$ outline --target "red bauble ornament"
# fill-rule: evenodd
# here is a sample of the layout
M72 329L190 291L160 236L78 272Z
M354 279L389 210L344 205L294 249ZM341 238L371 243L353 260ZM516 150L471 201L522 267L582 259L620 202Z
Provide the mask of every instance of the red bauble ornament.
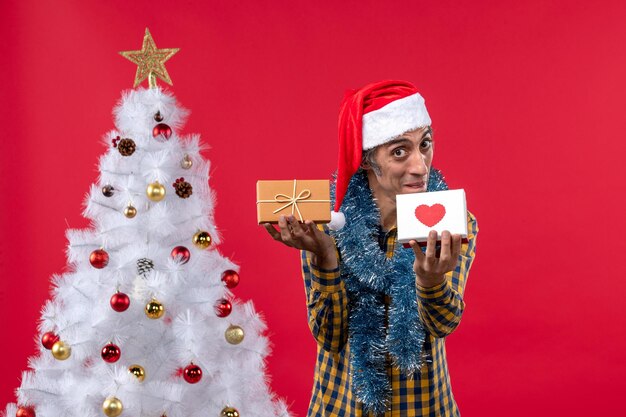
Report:
M89 259L92 266L98 269L101 269L107 266L109 261L109 256L107 252L102 249L98 249L93 251L90 255Z
M221 279L225 286L231 289L237 286L239 282L239 275L236 271L232 270L227 270L223 272L222 277Z
M215 312L217 316L222 318L226 317L231 313L232 309L232 305L230 301L226 299L221 299L219 300L218 300L214 307L215 308Z
M153 129L153 137L157 138L158 136L162 135L165 139L169 139L172 133L171 129L167 124L163 123L158 123Z
M122 312L126 311L129 307L130 303L130 299L128 295L124 293L118 292L112 296L110 300L110 304L113 310L117 312Z
M23 406L19 407L16 413L16 417L36 417L36 414L34 408L29 406Z
M121 350L117 345L110 343L102 348L101 355L104 361L111 363L117 362L120 358L121 354Z
M42 335L42 336L41 340L42 344L47 350L51 350L53 345L58 341L60 340L59 336L57 335L53 332L47 332Z
M189 261L190 257L190 252L186 247L182 246L176 246L171 252L171 257L176 260L177 258L182 264L186 264Z
M191 384L197 383L201 380L202 376L202 371L200 367L192 363L186 367L183 372L183 377L185 381Z

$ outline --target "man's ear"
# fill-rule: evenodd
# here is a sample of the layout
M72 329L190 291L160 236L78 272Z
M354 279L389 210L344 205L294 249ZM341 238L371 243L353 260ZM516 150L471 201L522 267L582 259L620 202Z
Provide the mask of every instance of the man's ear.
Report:
M367 151L364 151L360 166L360 168L366 171L369 171L373 169L367 157L365 157L365 152Z

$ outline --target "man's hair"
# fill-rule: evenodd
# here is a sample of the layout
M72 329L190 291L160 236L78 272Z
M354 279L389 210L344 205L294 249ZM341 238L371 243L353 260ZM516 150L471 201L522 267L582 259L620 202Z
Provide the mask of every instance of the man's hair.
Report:
M375 155L376 151L382 144L373 148L363 151L362 156L361 169L366 163L372 169L377 176L381 176L382 174L381 168L375 160Z

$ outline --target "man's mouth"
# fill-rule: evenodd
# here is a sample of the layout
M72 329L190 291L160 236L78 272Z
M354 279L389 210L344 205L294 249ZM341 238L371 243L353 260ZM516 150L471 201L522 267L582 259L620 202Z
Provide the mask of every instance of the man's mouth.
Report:
M412 183L408 183L404 184L404 188L407 188L414 191L423 191L425 188L425 182L414 182Z

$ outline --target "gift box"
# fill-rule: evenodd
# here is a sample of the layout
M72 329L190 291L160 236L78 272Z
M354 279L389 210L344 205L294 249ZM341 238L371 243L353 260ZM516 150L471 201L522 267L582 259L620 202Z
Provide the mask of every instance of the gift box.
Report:
M447 230L452 234L460 234L465 243L467 239L467 214L465 193L463 189L432 192L427 192L396 195L398 241L406 246L410 240L416 240L421 246L425 246L430 230L436 230L438 234L438 241L440 241L442 231Z
M257 181L257 217L258 223L277 223L281 215L287 216L292 215L300 221L311 220L317 223L330 223L330 182L326 180L294 180L267 181L263 180Z

